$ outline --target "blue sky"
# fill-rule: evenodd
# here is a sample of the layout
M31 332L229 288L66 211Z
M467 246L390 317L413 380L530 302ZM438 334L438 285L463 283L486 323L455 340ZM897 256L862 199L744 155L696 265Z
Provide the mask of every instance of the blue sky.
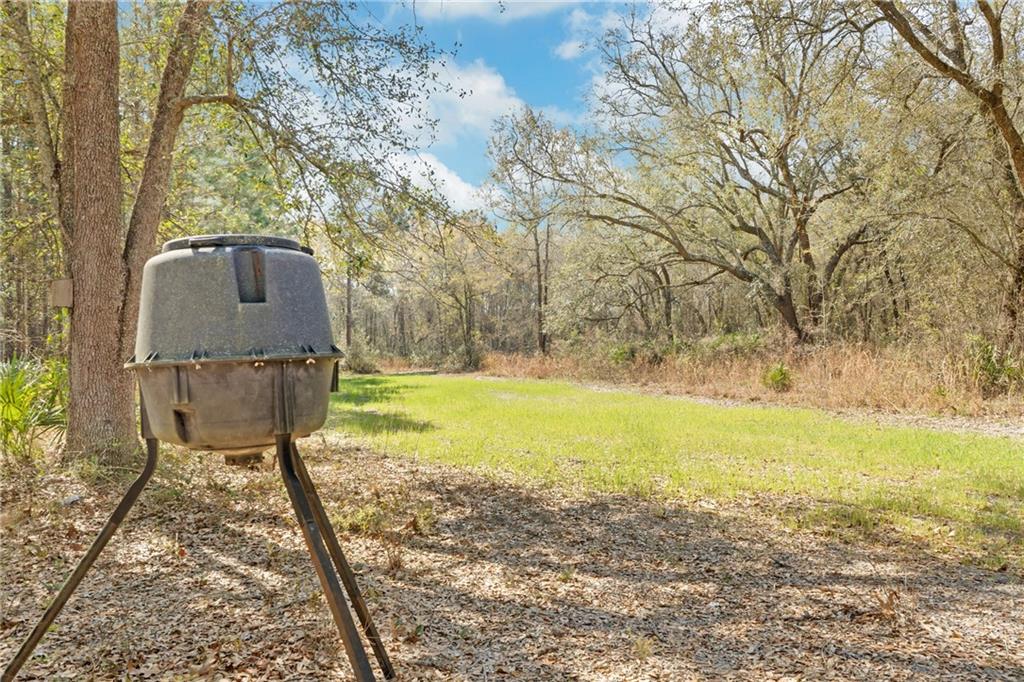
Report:
M420 0L412 4L377 2L368 8L387 25L415 22L424 28L425 37L449 52L459 44L454 58L448 58L443 75L456 89L471 93L460 99L454 92L433 97L429 105L430 113L439 120L436 143L420 151L422 161L431 166L444 184L443 190L456 208L471 208L479 204L472 192L485 181L490 166L485 152L492 121L526 103L545 112L560 124L572 124L581 120L586 110L585 98L599 69L594 42L629 6L623 3L551 2L504 2L504 11L498 2Z

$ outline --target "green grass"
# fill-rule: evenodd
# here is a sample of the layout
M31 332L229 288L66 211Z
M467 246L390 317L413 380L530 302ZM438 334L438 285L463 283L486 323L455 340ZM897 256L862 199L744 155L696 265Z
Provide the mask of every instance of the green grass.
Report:
M1024 443L1017 440L854 423L808 409L714 406L665 397L589 389L560 382L503 380L462 376L402 376L346 379L334 399L330 427L367 438L374 448L461 466L505 470L550 483L578 482L594 490L654 496L719 499L761 493L797 501L790 519L795 525L870 535L882 528L897 530L905 537L963 550L987 564L1020 567L1024 535Z

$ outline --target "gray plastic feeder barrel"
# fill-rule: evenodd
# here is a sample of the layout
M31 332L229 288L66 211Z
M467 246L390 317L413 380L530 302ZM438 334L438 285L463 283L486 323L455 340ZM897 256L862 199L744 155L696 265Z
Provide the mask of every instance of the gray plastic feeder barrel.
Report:
M240 454L255 453L275 446L275 434L289 433L298 438L320 429L326 418L334 364L342 354L333 342L321 275L311 250L287 238L248 235L212 235L167 241L160 254L149 260L144 267L135 354L125 366L136 371L153 436L194 449Z

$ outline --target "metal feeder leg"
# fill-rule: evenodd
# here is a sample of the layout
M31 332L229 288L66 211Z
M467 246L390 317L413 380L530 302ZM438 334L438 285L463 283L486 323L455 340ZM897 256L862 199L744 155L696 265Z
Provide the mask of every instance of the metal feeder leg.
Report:
M316 523L319 526L334 565L347 591L351 602L374 652L384 678L388 680L395 679L396 675L385 648L372 619L371 615L358 587L354 573L346 559L304 463L294 443L291 447L295 470L310 502Z
M146 438L147 460L144 469L129 488L120 502L87 552L45 612L38 623L5 670L1 679L5 682L12 681L71 596L132 507L150 478L156 467L158 454L158 440L151 438Z
M276 435L277 454L282 476L324 593L343 642L348 657L358 682L373 682L374 676L354 622L346 604L338 578L330 564L330 558L324 543L322 531L314 515L307 494L298 477L293 459L290 433Z

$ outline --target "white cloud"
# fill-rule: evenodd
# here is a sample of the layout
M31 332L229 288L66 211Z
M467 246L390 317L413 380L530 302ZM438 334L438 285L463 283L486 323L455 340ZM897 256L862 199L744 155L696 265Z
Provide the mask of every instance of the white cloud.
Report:
M405 155L399 160L411 182L422 189L437 188L455 210L464 211L484 208L484 202L479 188L465 180L433 154L425 152Z
M574 60L584 53L585 47L582 41L578 40L570 39L559 44L555 49L555 54L560 58L564 60Z
M487 1L479 0L421 0L411 3L417 17L427 20L460 20L470 18L482 19L498 23L508 23L519 20L548 14L576 4L576 0L505 0L501 2L494 0Z
M566 20L567 26L572 33L579 33L588 28L591 23L593 18L591 14L581 8L574 8Z
M443 69L443 75L452 86L450 91L433 96L429 104L432 115L438 122L436 133L438 144L449 144L464 136L488 136L494 120L523 106L523 101L507 83L501 74L478 58L467 66L449 62Z
M549 120L557 126L569 126L577 124L584 120L585 116L567 111L556 106L542 106L533 108L540 112Z
M555 50L555 54L564 60L573 60L592 50L602 36L608 31L622 26L623 14L614 9L609 9L600 14L592 14L584 9L576 7L565 17L565 24L568 35L567 39L558 45Z
M442 77L453 86L450 91L433 95L428 105L430 115L437 120L436 141L438 145L449 145L468 138L485 139L489 137L496 119L519 110L526 104L498 71L488 65L480 58L468 64L448 63L441 67ZM540 107L554 121L561 124L568 124L575 121L575 116L555 106Z
M500 72L488 65L481 58L466 64L450 61L436 65L441 78L452 86L449 91L432 94L427 103L427 115L438 121L434 133L436 146L442 148L441 155L448 158L451 153L464 154L470 149L483 148L491 134L494 122L502 116L510 114L527 105L507 82ZM433 153L421 151L417 154L403 155L399 160L409 178L418 186L425 188L436 186L455 209L461 210L484 209L485 203L478 187L464 179ZM554 106L537 107L556 124L568 125L576 122L576 115ZM420 139L421 150L426 149L428 140Z

